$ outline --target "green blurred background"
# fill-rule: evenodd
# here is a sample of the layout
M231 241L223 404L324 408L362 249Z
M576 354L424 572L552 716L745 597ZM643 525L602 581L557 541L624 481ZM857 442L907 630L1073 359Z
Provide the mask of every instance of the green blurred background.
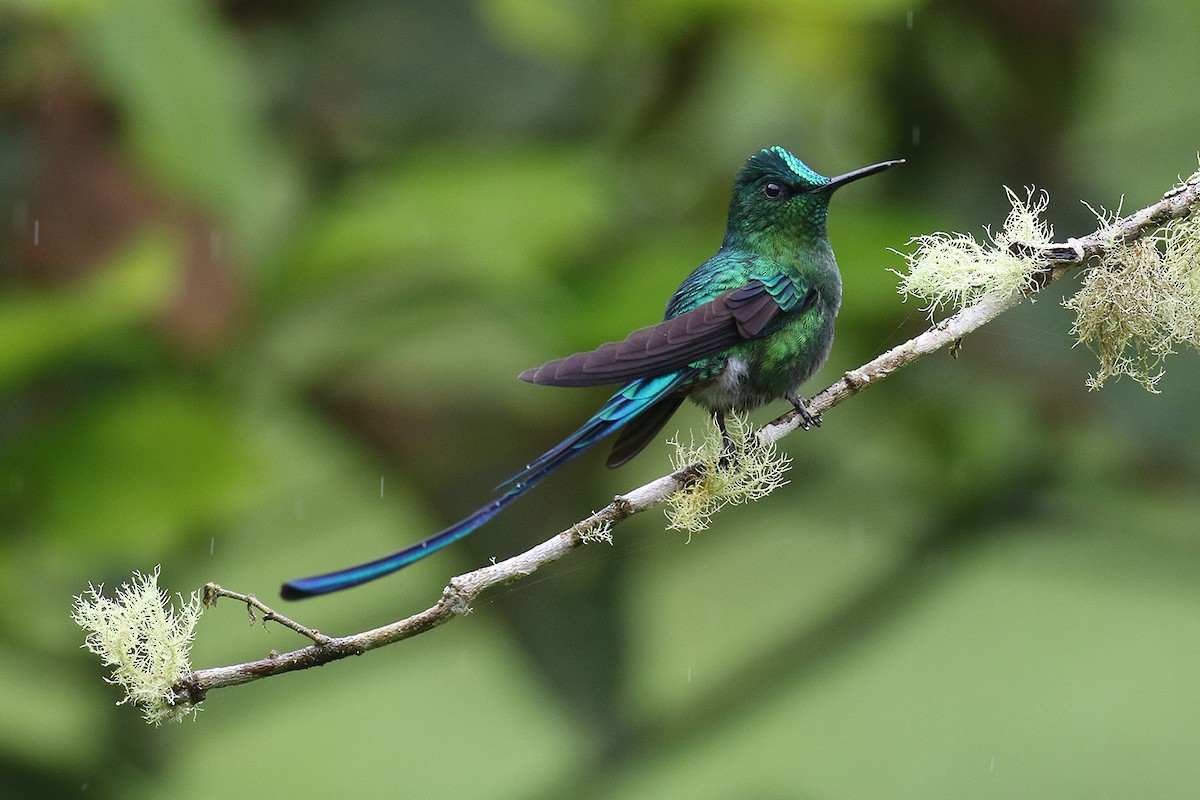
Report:
M719 244L731 177L749 153L778 142L829 175L895 156L910 163L837 195L830 225L847 291L831 363L808 391L922 329L924 315L895 295L896 248L915 234L999 224L1007 208L1002 186L1047 188L1059 237L1090 232L1093 217L1078 201L1131 210L1151 202L1197 163L1200 4L1169 1L672 0L665 2L282 0L3 0L0 4L0 707L0 792L5 798L331 796L542 798L1015 798L1194 797L1200 781L1200 478L1199 359L1177 355L1156 397L1127 381L1087 393L1090 354L1073 346L1060 300L1071 279L968 339L957 361L939 353L830 413L820 431L790 436L791 484L753 507L730 510L689 542L653 511L617 528L615 546L595 546L482 600L465 620L363 658L212 694L197 721L153 730L119 699L68 617L72 594L162 564L162 585L186 593L210 580L272 599L280 581L387 553L475 509L500 479L567 433L605 398L604 390L554 391L515 381L518 371L656 321L676 283ZM348 633L402 617L433 603L448 577L526 548L669 467L663 445L615 473L584 457L475 537L383 582L285 609L327 633ZM196 667L232 663L304 644L282 629L247 626L244 611L229 602L206 614L193 655ZM676 418L685 436L704 422L691 408Z

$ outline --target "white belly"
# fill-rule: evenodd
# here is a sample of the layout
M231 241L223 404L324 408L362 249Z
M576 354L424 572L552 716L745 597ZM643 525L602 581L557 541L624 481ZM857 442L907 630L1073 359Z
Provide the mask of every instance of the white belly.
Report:
M742 405L744 401L744 385L749 373L749 366L745 360L737 357L729 357L724 368L717 378L709 385L692 393L692 399L698 404L711 411L728 411Z

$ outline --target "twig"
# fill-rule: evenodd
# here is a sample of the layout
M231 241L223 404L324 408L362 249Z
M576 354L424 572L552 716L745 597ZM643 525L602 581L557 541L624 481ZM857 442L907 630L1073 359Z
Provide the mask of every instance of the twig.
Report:
M313 629L308 628L275 611L257 599L256 595L240 593L225 589L218 584L210 582L203 589L202 600L205 606L214 607L220 597L227 597L246 604L251 624L255 622L254 609L258 609L263 615L262 620L264 624L269 621L274 621L312 640L319 645L326 645L330 642L331 638Z
M174 690L179 702L199 703L209 690L246 683L261 678L329 663L423 633L469 611L471 603L488 588L520 579L561 558L594 537L594 533L662 503L668 496L697 479L702 467L693 463L615 498L610 504L548 540L519 555L451 579L437 603L413 616L375 629L343 637L329 637L294 622L249 595L231 592L209 583L213 596L233 597L315 642L306 648L242 664L194 671L175 683ZM809 413L823 413L927 354L957 342L1023 300L1026 295L1019 291L1001 299L984 300L964 309L856 369L845 372L842 378L809 400ZM1169 191L1162 200L1079 239L1045 245L1014 244L1013 249L1044 264L1037 284L1038 290L1114 246L1144 236L1173 219L1188 215L1200 201L1200 176L1193 176L1188 182ZM775 442L800 426L799 415L793 411L762 427L756 434L763 443Z

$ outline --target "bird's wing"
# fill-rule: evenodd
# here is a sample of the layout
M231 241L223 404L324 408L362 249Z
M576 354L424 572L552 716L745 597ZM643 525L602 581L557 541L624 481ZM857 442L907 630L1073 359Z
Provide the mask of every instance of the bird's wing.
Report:
M523 372L519 378L536 384L575 387L611 384L663 374L681 368L747 339L758 338L774 330L772 323L782 315L800 313L813 305L817 298L817 290L797 285L786 276L780 275L764 280L757 279L725 292L710 301L655 325L636 330L622 341L604 344L595 350L572 355Z

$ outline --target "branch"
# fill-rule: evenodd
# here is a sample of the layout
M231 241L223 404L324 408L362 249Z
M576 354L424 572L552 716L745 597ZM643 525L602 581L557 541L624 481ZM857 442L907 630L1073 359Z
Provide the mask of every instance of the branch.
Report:
M670 495L701 478L706 466L695 462L613 499L610 504L542 543L511 558L450 579L437 603L417 614L375 629L343 637L329 637L290 621L250 595L229 592L210 583L205 597L229 596L260 610L266 620L273 619L313 640L312 646L246 663L192 671L173 683L171 689L177 704L198 704L211 689L247 683L261 678L330 663L418 635L469 612L471 603L490 587L519 580L556 561L582 545L606 535L611 527L630 517L659 505ZM1034 263L1032 289L982 300L956 313L856 369L845 372L839 380L813 397L807 404L810 414L824 413L924 356L958 341L1086 261L1148 235L1173 220L1187 216L1200 202L1200 172L1166 193L1161 201L1098 229L1082 238L1047 244L1012 243L1008 250ZM793 411L762 427L756 435L761 444L772 444L801 426L799 415Z

